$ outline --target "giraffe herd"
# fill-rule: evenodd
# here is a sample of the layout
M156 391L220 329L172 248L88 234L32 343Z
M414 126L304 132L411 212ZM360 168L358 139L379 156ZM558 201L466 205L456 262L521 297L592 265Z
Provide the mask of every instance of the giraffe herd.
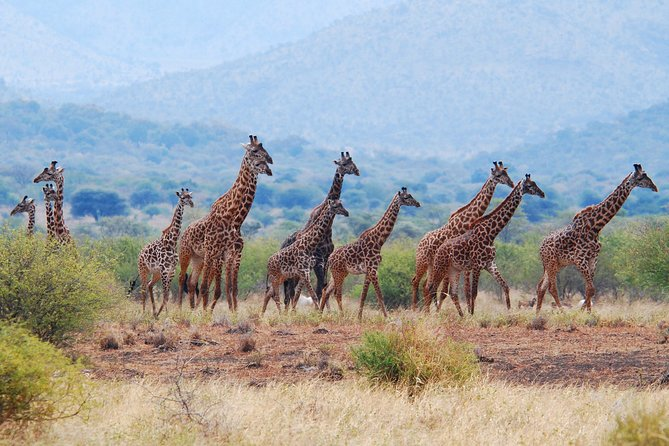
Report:
M231 188L214 202L206 215L190 224L180 236L184 207L193 207L192 193L186 188L176 192L178 200L170 225L164 229L160 238L146 245L138 256L138 271L141 284L142 306L145 311L147 296L151 301L153 314L157 317L167 306L170 294L170 284L180 263L178 305L182 306L184 289L193 310L201 300L203 310L212 310L221 296L222 275L225 267L225 296L230 311L237 311L238 276L244 242L240 229L250 211L255 197L259 175L272 176L272 158L256 136L249 135L249 143L243 144L244 153L238 175ZM268 260L266 289L261 312L265 313L270 298L281 309L279 291L283 284L285 309L295 309L302 288L306 288L317 309L322 313L333 293L341 312L343 283L348 274L365 275L358 314L360 320L370 283L374 288L380 310L388 317L378 277L382 248L392 231L402 206L420 207L420 203L403 186L393 197L387 209L378 222L361 233L358 240L335 249L332 239L332 226L336 215L349 216L340 199L344 176L361 174L348 152L342 152L340 158L334 161L336 169L331 187L324 201L313 209L305 226L290 236ZM480 190L469 203L452 213L445 225L424 235L419 242L416 251L416 271L412 281L411 309L429 311L434 301L438 312L446 296L450 297L460 316L464 316L459 299L460 278L463 277L464 295L468 312L473 315L481 270L487 270L503 290L506 306L510 309L509 287L495 264L495 239L510 221L526 194L544 198L544 193L530 175L514 184L503 162L499 160L494 166ZM536 313L540 312L546 291L550 292L558 308L562 308L557 290L557 274L564 267L574 265L584 278L586 290L583 308L590 311L595 290L593 279L601 245L598 239L600 231L617 213L635 187L659 190L639 163L634 169L606 199L577 213L569 225L548 235L543 241L539 250L544 272L537 286ZM43 188L48 239L66 244L74 242L63 219L64 169L54 161L34 178L34 183L47 182ZM28 235L35 233L35 200L25 196L10 213L28 213ZM509 186L512 192L489 213L485 214L498 184ZM152 290L158 281L162 281L163 299L157 311ZM314 290L310 280L311 269L315 273L317 284ZM215 285L213 298L209 306L209 291L212 281ZM419 307L419 289L423 294L423 303ZM327 284L328 268L331 273L331 282Z

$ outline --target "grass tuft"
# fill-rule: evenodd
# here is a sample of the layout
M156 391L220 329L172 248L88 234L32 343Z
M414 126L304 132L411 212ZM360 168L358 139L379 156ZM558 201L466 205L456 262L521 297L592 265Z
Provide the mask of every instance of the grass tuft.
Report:
M616 427L608 434L608 443L612 445L633 445L656 446L665 446L669 444L669 420L665 407L654 411L646 410L636 411L625 416L616 418Z

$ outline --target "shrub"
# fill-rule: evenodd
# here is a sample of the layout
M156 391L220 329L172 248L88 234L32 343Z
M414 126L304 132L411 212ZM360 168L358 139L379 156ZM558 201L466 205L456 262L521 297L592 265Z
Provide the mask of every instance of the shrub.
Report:
M56 243L47 242L41 237L27 237L21 232L4 230L0 237L0 320L5 320L21 322L42 340L58 343L66 341L73 332L80 331L94 323L101 315L101 310L112 304L112 296L119 291L112 275L99 255L92 250L84 250L80 252L72 245L63 246Z
M81 366L73 363L52 345L39 340L26 329L0 320L0 424L9 421L17 422L46 420L73 415L80 409L85 400L85 384L80 372Z
M241 263L238 276L238 281L239 297L244 296L255 290L265 291L266 267L268 258L274 253L279 250L280 245L278 241L270 239L253 239L246 242L243 251Z
M404 327L402 331L374 331L363 333L362 344L353 348L352 352L357 368L373 382L381 384L385 383L418 389L429 383L449 385L461 385L479 374L479 365L471 345L454 341L450 339L441 339L420 326L410 325Z
M608 443L614 445L641 445L654 446L667 445L669 442L669 419L666 415L666 409L663 408L655 411L642 410L616 419L616 427L608 434Z
M380 287L383 293L385 306L389 309L401 307L408 307L411 298L412 288L411 281L415 272L415 247L413 241L406 239L391 242L384 247L383 252L383 260L379 268L378 274ZM376 298L371 300L368 293L367 302L376 302ZM370 292L373 298L374 289L370 284Z

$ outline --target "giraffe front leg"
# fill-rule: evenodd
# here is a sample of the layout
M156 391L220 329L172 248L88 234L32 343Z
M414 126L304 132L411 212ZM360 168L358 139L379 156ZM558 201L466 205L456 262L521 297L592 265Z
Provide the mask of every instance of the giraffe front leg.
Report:
M203 263L201 259L197 260L198 261L193 260L192 264L191 275L188 281L188 286L189 302L192 310L199 306L201 296L198 290L198 282L202 271ZM196 298L196 293L197 295L197 301Z
M261 317L265 314L267 306L269 301L272 297L273 289L274 289L271 283L267 287L265 296L264 298L261 313Z
M544 297L549 285L548 273L544 268L544 273L537 286L537 295L536 300L537 308L540 308L540 302L543 302ZM560 307L559 305L558 303L558 307Z
M363 311L364 303L366 299L370 283L369 275L366 275L365 278L361 295L360 299L360 303L358 315L358 319L362 321L362 315Z
M596 290L594 286L594 271L590 267L590 265L585 265L581 266L577 266L582 275L585 281L586 288L585 293L585 301L581 308L583 310L587 310L590 314L592 300L595 294Z
M244 241L240 240L241 244L237 249L232 257L233 261L233 266L231 274L231 294L233 306L233 312L236 312L238 308L238 281L239 271L241 263L242 252L243 246L243 242Z
M507 283L500 273L498 268L494 260L486 269L493 277L498 284L499 284L503 291L507 308L509 311L511 307L510 300L510 296L509 287Z
M316 309L318 309L317 295L310 282L309 278L309 274L308 272L304 275L305 276L301 278L300 283L303 283L305 287L306 285L307 290L313 301L316 306Z
M473 315L475 308L475 302L477 297L478 291L478 282L479 284L481 269L476 269L471 272L471 285L469 293L470 294L469 299L471 301L470 314ZM469 275L468 273L465 274Z
M548 286L548 290L553 297L555 301L558 308L562 309L560 302L557 285L557 279L558 269L551 268L547 273ZM541 308L542 302L537 301L537 306L536 313L539 314Z
M212 270L213 266L210 259L205 258L203 265L201 276L202 276L202 282L199 294L201 298L203 311L206 311L208 306L208 299L210 284L210 279L212 274Z
M187 269L190 262L190 255L185 252L183 249L181 253L180 251L179 262L180 268L178 282L178 298L179 306L181 309L182 305L183 295L185 287L186 287Z
M163 284L163 299L161 304L155 316L158 317L164 308L167 313L167 304L169 299L170 293L170 285L173 279L174 271L170 272L165 272L161 273L161 280Z
M298 301L300 297L303 286L303 278L299 278L295 290L294 295L291 300L290 305L290 309L291 307L293 311L296 311L296 306ZM286 311L288 311L288 308L286 308Z
M460 274L459 272L450 272L446 277L444 281L443 288L444 290L448 290L448 293L460 317L463 317L464 315L460 305L458 293ZM465 284L467 281L467 273L465 273ZM441 297L440 306L444 299ZM467 294L466 289L465 292Z
M326 272L322 260L316 262L316 264L313 268L315 274L316 280L316 287L315 291L316 295L316 299L313 301L318 309L318 304L322 296L323 291L325 287L325 276Z
M152 312L154 316L156 315L156 311L154 298L153 289L155 285L160 279L160 274L155 272L151 280L148 285L148 293L151 301L152 307Z
M377 299L378 304L380 307L385 318L387 318L387 312L385 307L384 300L378 280L376 272L374 271L370 279L374 287L375 292Z

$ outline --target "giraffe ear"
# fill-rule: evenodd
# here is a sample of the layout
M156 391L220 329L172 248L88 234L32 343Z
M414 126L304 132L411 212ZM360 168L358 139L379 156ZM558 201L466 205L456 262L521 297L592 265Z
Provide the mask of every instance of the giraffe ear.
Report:
M175 193L177 197L181 198L181 196L179 192L178 191L176 192Z
M24 196L22 201L26 202L25 201L27 200L28 196L26 196L28 195Z

